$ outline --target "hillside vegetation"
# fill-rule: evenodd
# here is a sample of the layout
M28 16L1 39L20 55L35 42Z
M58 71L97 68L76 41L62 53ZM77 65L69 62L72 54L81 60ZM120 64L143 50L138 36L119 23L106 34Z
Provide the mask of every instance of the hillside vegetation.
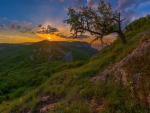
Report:
M19 97L33 89L34 89L44 82L51 76L55 73L66 69L74 68L80 66L85 62L87 62L87 59L97 52L98 51L90 47L87 43L81 42L50 42L45 40L40 42L31 44L32 45L16 45L14 46L10 44L3 44L0 46L2 50L0 52L0 99L0 103L6 100L11 100ZM74 62L67 62L63 61L63 57L71 50L73 59ZM87 51L84 50L86 49Z
M124 45L121 44L121 40L119 38L112 44L108 47L102 50L96 54L87 62L83 62L79 65L73 66L73 68L69 68L72 66L63 65L67 68L61 68L59 72L50 74L52 75L48 76L47 72L45 74L47 81L27 92L20 97L15 99L2 102L0 106L0 112L5 113L42 113L97 113L145 113L150 112L150 94L149 90L150 86L149 78L150 68L150 25L150 20L149 16L143 18L145 21L141 23L141 18L129 24L125 33L128 43ZM118 63L122 62L124 58L128 58L128 60L122 63L121 67L117 68L123 68L129 74L119 73L114 75L115 70L111 73L107 73L106 76L108 78L103 77L102 73L109 69L111 70ZM133 57L129 57L137 50L140 46L143 51ZM126 85L121 81L124 74L126 78ZM136 30L136 25L138 25L133 23L136 22L140 24ZM132 25L133 29L128 28ZM146 47L141 45L146 44ZM37 77L39 73L37 70ZM96 77L95 81L92 80ZM41 66L39 62L39 67ZM76 63L71 64L75 65ZM33 74L27 73L31 75ZM41 79L38 80L41 81Z

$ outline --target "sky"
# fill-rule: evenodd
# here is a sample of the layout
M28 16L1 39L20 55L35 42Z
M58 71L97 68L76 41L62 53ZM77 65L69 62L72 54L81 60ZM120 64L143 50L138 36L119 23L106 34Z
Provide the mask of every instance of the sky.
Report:
M90 7L95 8L98 4L100 0L0 0L0 43L14 43L31 42L35 42L43 40L48 38L53 41L74 41L71 39L66 39L66 37L70 35L70 26L62 22L67 19L68 19L68 14L67 16L68 8L70 7L75 8L73 9L78 10L80 6L86 5ZM115 10L121 12L123 18L125 17L126 19L123 24L125 25L136 19L147 15L150 14L150 0L104 0L106 4L107 3L110 3L112 6L114 11ZM41 34L40 32L35 34L35 33L38 29L44 27L50 27L51 29L52 34ZM85 35L85 37L80 37L75 40L80 40L90 42L95 37ZM111 36L107 36L106 39L110 39L116 37L112 35Z

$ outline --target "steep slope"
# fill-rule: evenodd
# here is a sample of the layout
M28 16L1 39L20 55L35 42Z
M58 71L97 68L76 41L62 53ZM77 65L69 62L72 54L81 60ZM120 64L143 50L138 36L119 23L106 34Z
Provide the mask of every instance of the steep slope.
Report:
M150 91L149 93L150 85L149 81L150 59L150 31L148 27L145 32L145 30L135 33L135 31L129 33L127 30L126 33L128 43L125 45L121 45L121 40L117 39L113 44L106 48L102 50L91 58L88 62L83 63L80 67L70 68L51 75L48 80L34 90L31 90L25 94L21 97L10 101L3 102L0 106L0 112L5 113L29 113L27 112L36 113L63 113L99 113L97 112L104 113L146 113L150 112ZM119 73L120 69L125 69L125 77L123 73ZM115 70L114 68L118 68Z
M125 85L128 85L129 83L127 79L128 75L130 75L128 71L126 70L125 69L124 65L128 63L129 62L130 62L135 59L142 58L143 56L143 61L146 54L147 56L150 51L150 39L146 39L148 40L142 41L140 43L133 51L120 61L116 63L115 64L104 71L103 72L100 76L93 77L91 81L94 82L100 81L101 80L105 82L106 82L108 77L110 76L108 75L114 75L117 80L121 82ZM142 71L137 71L137 73L134 73L133 79L129 81L131 81L135 83L138 81L140 75L141 76L142 75ZM140 38L145 37L150 35L150 29L146 31L139 35L138 38ZM140 63L144 63L144 61L143 62L137 62ZM142 65L145 66L147 65ZM139 68L138 70L140 70Z

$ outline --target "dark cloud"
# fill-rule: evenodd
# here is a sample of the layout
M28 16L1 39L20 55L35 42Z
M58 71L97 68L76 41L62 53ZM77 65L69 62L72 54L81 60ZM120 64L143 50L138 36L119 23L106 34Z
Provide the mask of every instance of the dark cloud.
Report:
M70 38L68 36L61 34L63 35L58 35L62 38Z
M127 10L125 9L132 7L130 6L135 6L136 2L135 0L119 0L118 3L118 5L116 9L119 10Z
M57 32L60 31L56 28L52 28L51 27L50 32Z
M75 38L82 39L89 38L89 36L87 35L78 35L77 37L67 36L60 32L55 35L58 36L62 38Z
M41 29L36 32L39 34L53 34L58 32L60 31L56 28L49 25L46 26L48 27L42 27L42 25L38 25L38 29L39 28Z
M62 33L57 33L56 36L58 36L62 38L70 38Z
M26 33L31 33L33 29L31 28L25 28L27 29L21 31L19 32Z
M40 24L39 23L38 28L41 28L43 26Z
M124 16L126 18L125 23L126 24L130 22L134 16L134 14L135 16L137 12L136 11L136 10L140 5L141 4L146 2L150 0L120 0L118 1L118 5L116 9L116 10L121 12L123 18Z
M15 31L17 27L15 24L12 24L10 27L10 29L11 31Z
M89 36L87 35L78 35L77 38L82 39L89 38Z
M18 25L17 28L19 31L22 30L23 26L22 25Z
M6 25L5 24L1 24L1 27L3 31L8 31L8 29Z
M148 0L119 0L118 3L117 10L121 10L134 9L135 11L136 7L137 9L139 5L145 2L150 1Z

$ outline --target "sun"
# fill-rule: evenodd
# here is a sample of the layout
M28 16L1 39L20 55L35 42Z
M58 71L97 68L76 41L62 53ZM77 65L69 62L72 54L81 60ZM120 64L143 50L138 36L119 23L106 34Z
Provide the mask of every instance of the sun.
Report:
M48 39L49 40L52 38L49 36Z

